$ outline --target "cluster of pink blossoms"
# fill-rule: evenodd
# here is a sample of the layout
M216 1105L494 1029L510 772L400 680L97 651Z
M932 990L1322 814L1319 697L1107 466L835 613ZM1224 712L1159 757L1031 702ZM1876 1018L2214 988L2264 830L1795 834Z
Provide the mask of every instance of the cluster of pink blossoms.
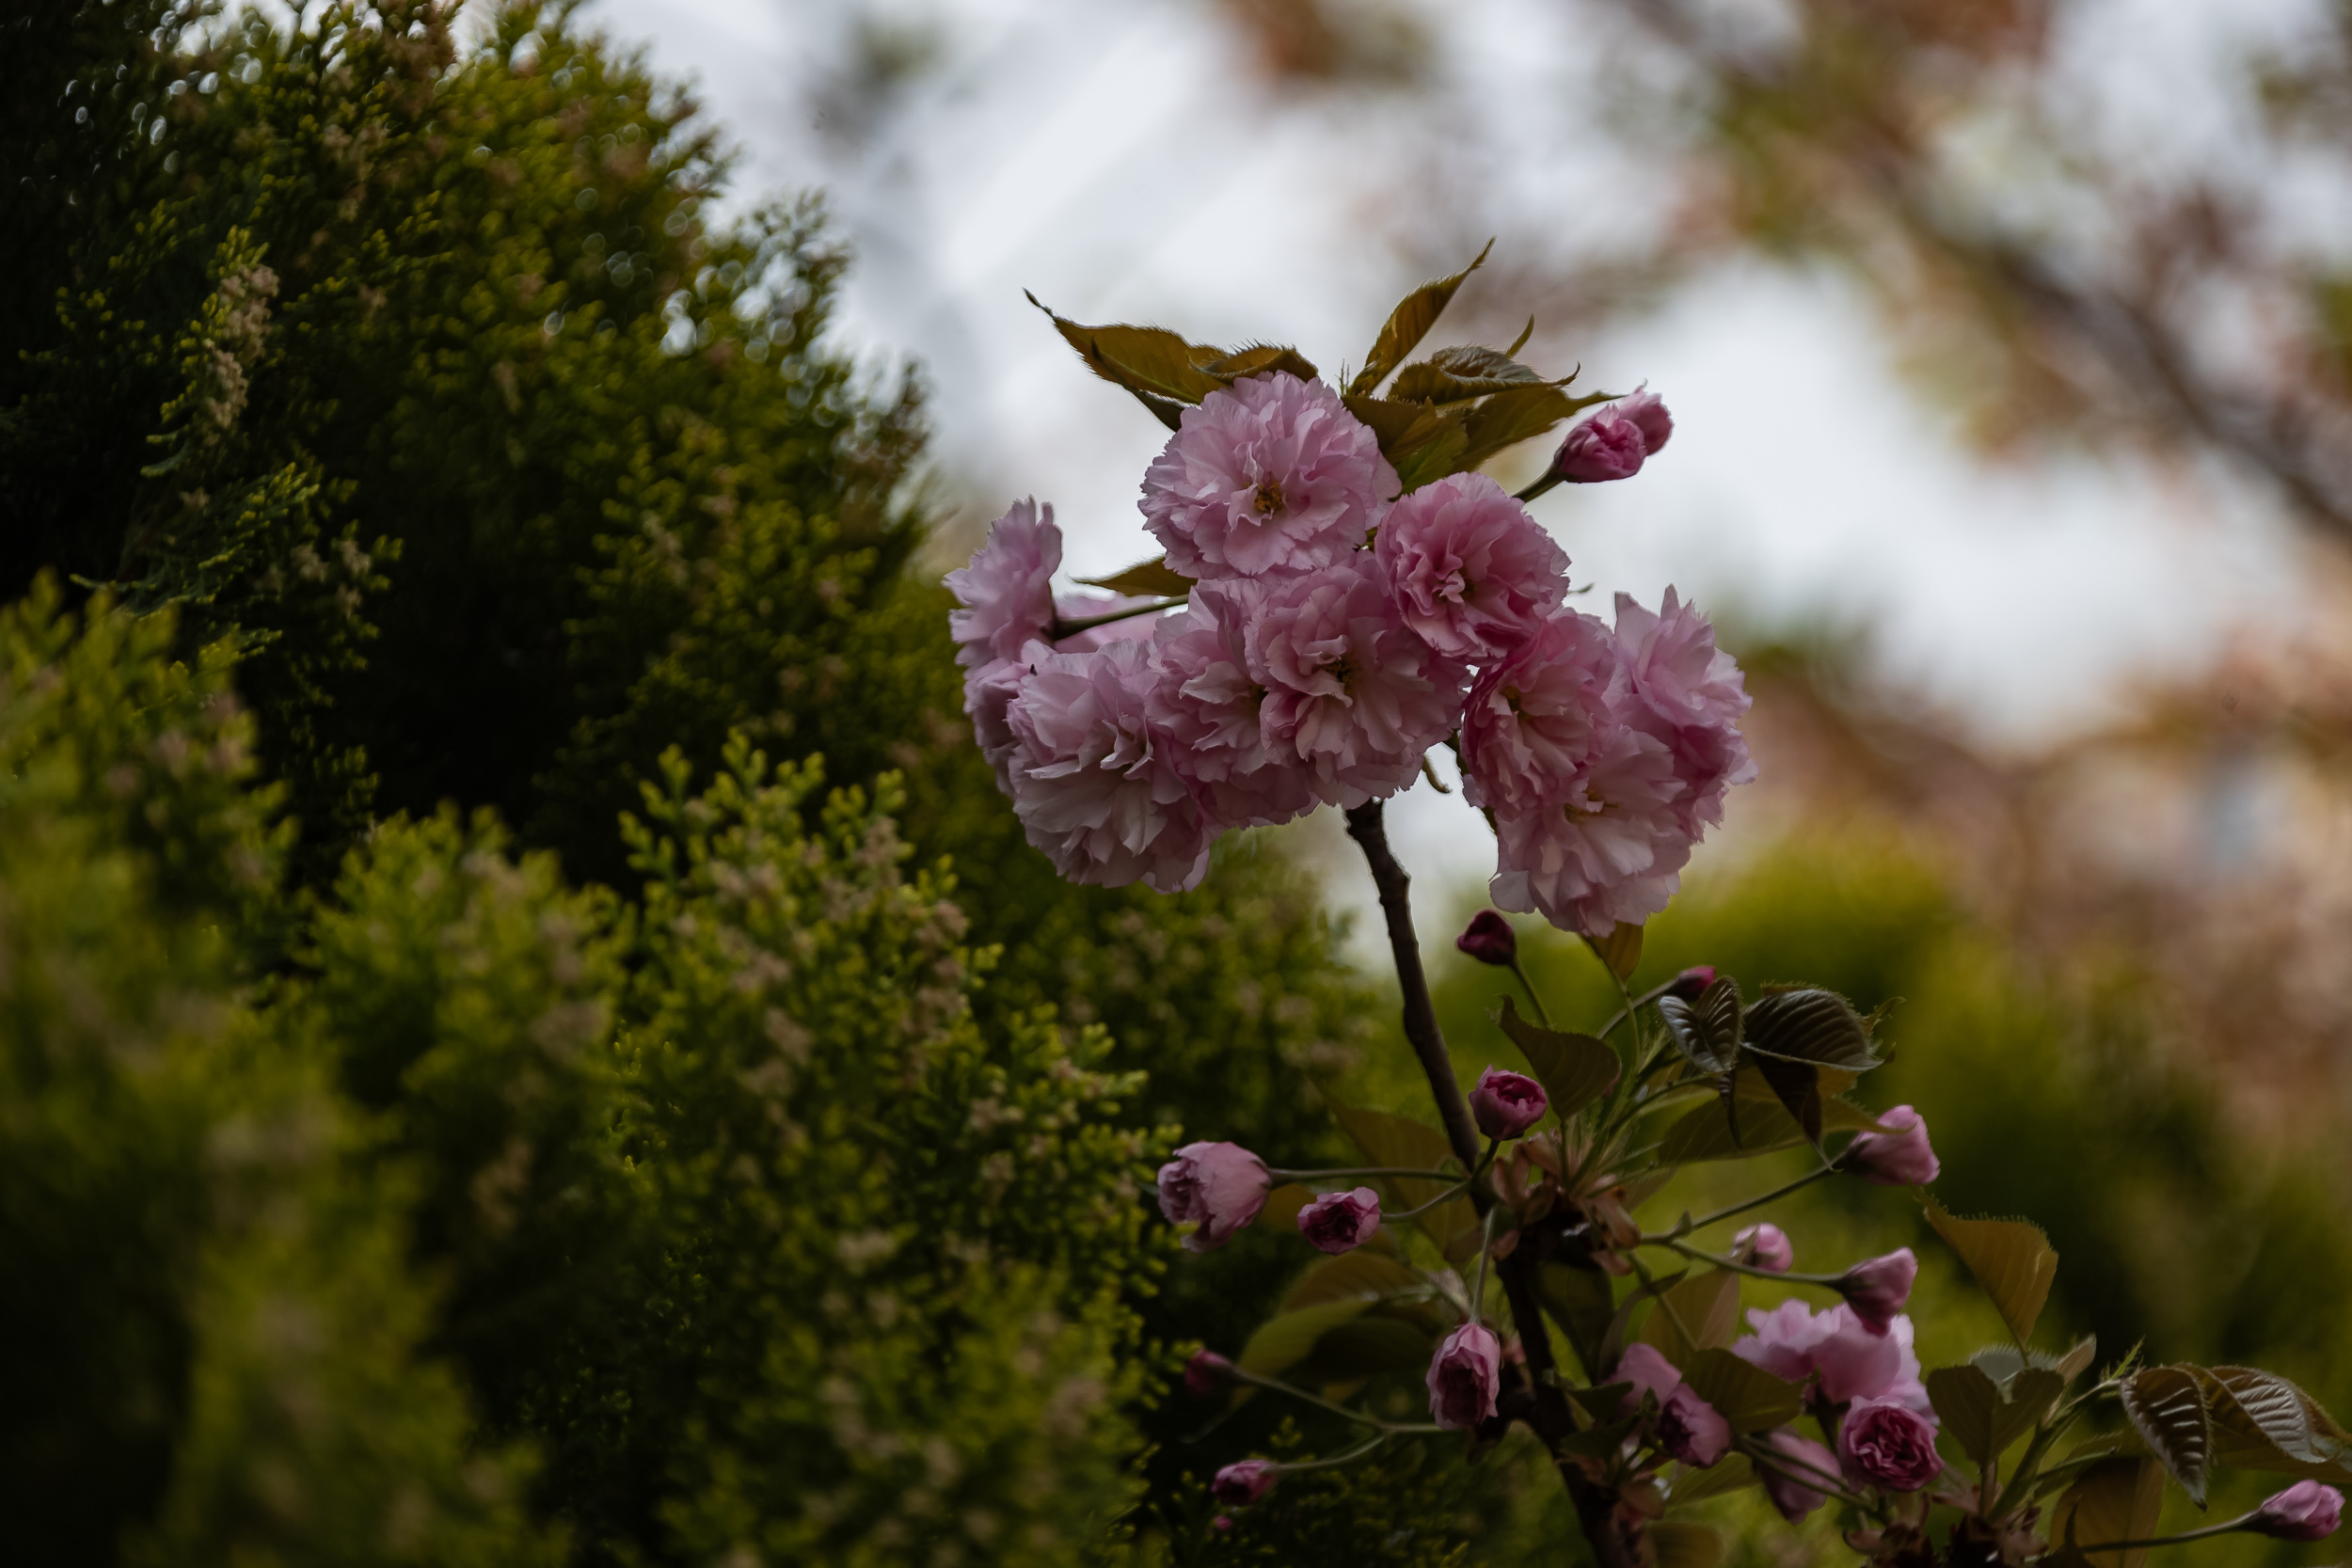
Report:
M1614 626L1566 607L1568 559L1518 500L1483 474L1456 473L1405 495L1375 436L1327 386L1276 372L1239 382L1193 407L1145 478L1141 509L1171 568L1195 581L1181 610L1053 639L1069 621L1120 608L1102 602L1057 606L1050 589L1061 545L1050 513L1024 500L1005 514L969 566L946 579L963 607L952 616L975 729L1030 839L1072 880L1176 891L1196 886L1224 829L1284 823L1324 803L1348 810L1410 786L1431 747L1458 737L1468 800L1490 812L1501 842L1494 901L1597 936L1664 908L1695 840L1720 818L1726 789L1754 774L1736 721L1748 705L1740 674L1702 615L1669 593L1657 613L1619 595ZM1643 392L1573 429L1556 461L1563 478L1619 477L1665 442L1672 422L1658 398ZM1596 442L1638 454L1593 475Z

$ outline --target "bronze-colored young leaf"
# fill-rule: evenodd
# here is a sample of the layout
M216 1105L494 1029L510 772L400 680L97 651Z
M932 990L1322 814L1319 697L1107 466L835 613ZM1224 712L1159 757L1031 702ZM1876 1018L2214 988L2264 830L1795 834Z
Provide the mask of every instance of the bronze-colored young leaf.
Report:
M1554 386L1513 387L1491 395L1470 411L1466 421L1470 439L1461 466L1465 468L1475 467L1508 448L1542 436L1589 405L1608 399L1611 394L1596 393L1575 398Z
M1332 1325L1319 1336L1310 1354L1289 1369L1293 1380L1316 1385L1361 1378L1385 1372L1422 1371L1429 1365L1438 1337L1424 1324L1409 1317L1390 1314L1375 1308L1351 1321Z
M1393 462L1395 452L1416 446L1457 420L1454 415L1420 404L1365 396L1349 395L1342 400L1348 410L1374 431L1382 453Z
M1438 319L1464 280L1482 264L1494 243L1491 239L1469 265L1454 275L1422 285L1397 305L1380 331L1361 371L1351 381L1346 391L1358 395L1370 394L1390 372L1403 363Z
M2277 1471L2342 1483L2352 1481L2352 1454L2330 1430L2335 1424L2310 1396L2287 1379L2255 1369L2225 1365L2204 1372L2205 1393L2215 1433L2217 1461L2225 1465Z
M1222 351L1192 343L1170 330L1124 325L1087 325L1066 320L1031 295L1026 296L1052 319L1057 330L1099 377L1132 390L1195 404L1226 383L1200 368L1203 361L1222 358Z
M1365 1154L1368 1164L1433 1168L1454 1162L1445 1135L1423 1124L1386 1113L1343 1107L1334 1109L1334 1117ZM1442 1250L1462 1231L1475 1227L1475 1213L1468 1197L1455 1197L1417 1216L1414 1224ZM1440 1179L1391 1177L1375 1179L1392 1194L1391 1208L1419 1208L1453 1183Z
M1778 1102L1733 1097L1729 1115L1721 1101L1699 1104L1666 1128L1656 1155L1661 1164L1675 1165L1720 1160L1749 1158L1805 1143L1804 1132Z
M1499 1023L1506 1036L1519 1048L1544 1086L1552 1111L1565 1118L1600 1099L1614 1085L1622 1070L1619 1057L1605 1042L1587 1035L1549 1030L1523 1019L1517 1012L1514 1001L1506 996Z
M2161 1510L2163 1470L2153 1459L2121 1456L2095 1462L2081 1472L2060 1498L2053 1512L2048 1532L2051 1541L2080 1550L2094 1568L2143 1568L2149 1548L2137 1547L2115 1551L2084 1551L2102 1543L2146 1539L2153 1534Z
M2093 1335L2088 1336L2061 1356L2054 1359L2050 1366L2065 1383L2071 1383L2091 1365L2097 1351L2097 1338Z
M1555 1262L1546 1262L1536 1270L1536 1291L1544 1308L1559 1323L1588 1379L1597 1376L1599 1350L1616 1308L1611 1276L1596 1267L1576 1267Z
M1367 1299L1329 1302L1295 1312L1282 1313L1260 1325L1246 1344L1236 1363L1245 1370L1264 1376L1279 1376L1311 1354L1322 1336L1330 1329L1363 1315L1374 1304Z
M1461 459L1470 440L1459 422L1448 417L1442 426L1425 439L1403 445L1390 458L1399 479L1401 495L1410 493L1429 483L1471 466Z
M1799 1125L1807 1141L1818 1146L1823 1134L1822 1099L1819 1079L1820 1069L1811 1064L1750 1053L1743 1065L1753 1068Z
M1629 979L1638 966L1642 951L1643 927L1635 923L1617 922L1608 936L1598 938L1585 937L1586 944L1620 982Z
M1085 585L1100 587L1118 594L1135 596L1182 597L1189 593L1193 580L1183 576L1166 565L1166 557L1162 555L1103 578L1075 579Z
M1723 1557L1724 1545L1717 1532L1707 1526L1670 1520L1651 1524L1645 1532L1656 1568L1714 1568Z
M1858 1073L1880 1065L1865 1022L1842 997L1822 989L1768 990L1747 1010L1746 1037L1750 1049L1761 1054L1836 1068Z
M2021 1370L2004 1387L1979 1364L1969 1363L1929 1370L1923 1381L1945 1430L1979 1466L1989 1463L2034 1427L2063 1390L2063 1382L2055 1372L2042 1369Z
M1537 387L1552 385L1547 378L1499 351L1473 345L1460 345L1439 350L1428 359L1404 366L1389 388L1388 396L1398 401L1441 404L1465 401L1515 387Z
M1160 423L1172 432L1181 431L1184 411L1194 404L1146 390L1138 387L1128 387L1128 390Z
M1366 1249L1360 1248L1321 1261L1310 1268L1281 1301L1279 1311L1287 1313L1334 1301L1348 1300L1375 1301L1406 1291L1425 1292L1429 1283L1416 1271L1403 1263Z
M1312 381L1318 374L1317 368L1292 347L1256 344L1224 354L1216 354L1199 368L1224 383L1276 372L1286 372L1303 381Z
M1741 1007L1738 983L1724 974L1714 979L1694 1002L1673 996L1661 997L1656 1005L1676 1049L1700 1072L1711 1075L1731 1072L1739 1064L1742 1029Z
M1677 1286L1689 1276L1689 1270L1677 1270L1637 1286L1619 1303L1612 1318L1597 1353L1597 1364L1614 1369L1626 1347L1633 1315L1661 1293Z
M1795 1420L1803 1405L1803 1386L1789 1383L1724 1348L1714 1347L1701 1351L1677 1368L1697 1396L1715 1408L1736 1434L1768 1430Z
M1299 1183L1282 1183L1270 1191L1255 1223L1263 1227L1281 1233L1295 1229L1297 1212L1315 1198L1311 1190Z
M2125 1413L2144 1441L2200 1508L2203 1508L2212 1467L2214 1445L2212 1424L2197 1369L2175 1365L2148 1368L2122 1383L2119 1390Z
M2040 1227L2024 1220L1959 1219L1930 1200L1925 1209L1931 1224L1961 1258L1987 1293L2022 1348L2028 1342L2054 1279L2058 1258Z
M1687 1366L1701 1351L1727 1346L1735 1337L1739 1294L1739 1276L1727 1270L1710 1269L1692 1274L1673 1287L1662 1290L1636 1339L1653 1346L1678 1368ZM1685 1338L1685 1331L1696 1340Z

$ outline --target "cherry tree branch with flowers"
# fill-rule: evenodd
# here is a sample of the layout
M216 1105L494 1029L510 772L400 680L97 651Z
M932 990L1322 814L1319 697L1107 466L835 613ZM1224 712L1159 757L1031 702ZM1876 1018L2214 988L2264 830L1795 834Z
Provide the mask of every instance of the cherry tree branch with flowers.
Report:
M1524 505L1554 485L1629 480L1669 443L1674 421L1656 394L1575 396L1502 350L1459 345L1407 361L1471 268L1409 294L1343 388L1290 348L1213 349L1160 328L1053 323L1098 375L1133 394L1172 435L1143 478L1141 513L1163 555L1104 582L1119 598L1055 597L1062 544L1049 507L1016 502L950 585L969 717L1029 839L1071 880L1180 892L1199 884L1220 834L1337 808L1372 871L1396 969L1405 1037L1426 1078L1437 1126L1361 1110L1336 1113L1368 1163L1337 1170L1281 1170L1232 1142L1192 1142L1158 1171L1159 1206L1196 1252L1220 1246L1268 1211L1288 1215L1346 1292L1269 1322L1232 1360L1203 1349L1185 1380L1204 1399L1233 1383L1263 1388L1359 1423L1366 1439L1327 1459L1229 1465L1211 1491L1229 1509L1262 1504L1286 1472L1353 1463L1397 1438L1456 1432L1484 1446L1523 1424L1550 1456L1600 1564L1712 1560L1708 1531L1676 1514L1692 1499L1753 1483L1791 1520L1836 1501L1856 1557L1877 1563L2122 1564L2122 1552L2233 1530L2314 1540L2335 1528L2352 1435L2286 1380L2252 1369L2122 1363L2070 1401L2095 1346L2050 1354L2030 1344L2058 1259L2036 1227L1925 1212L2010 1325L2017 1344L1923 1373L1905 1310L1918 1265L1908 1247L1828 1274L1796 1274L1791 1238L1770 1222L1741 1227L1724 1254L1689 1238L1833 1175L1922 1191L1941 1172L1921 1115L1907 1105L1873 1116L1845 1095L1879 1060L1873 1022L1822 989L1770 987L1748 998L1732 977L1697 968L1637 997L1629 989L1643 922L1667 906L1693 847L1754 768L1738 723L1750 700L1707 619L1669 589L1655 611L1619 594L1613 622L1569 608L1569 561ZM1489 1066L1466 1096L1432 1005L1409 903L1410 879L1386 840L1383 802L1416 783L1438 744L1458 753L1464 799L1495 831L1492 902L1584 938L1623 1003L1592 1035L1555 1028L1500 912L1482 912L1458 946L1516 974L1536 1022L1503 999L1498 1026L1534 1072ZM1799 1180L1646 1235L1632 1212L1687 1164L1809 1146L1820 1164ZM2225 1526L2158 1537L2151 1479L2160 1465L2201 1505L2217 1463L2291 1472L2297 1482ZM1379 1418L1325 1364L1360 1367L1422 1370L1431 1422ZM1541 480L1514 496L1477 469L1492 455L1574 420ZM1740 1276L1778 1280L1836 1297L1819 1310L1793 1297L1734 1324ZM2124 1422L2053 1465L2058 1438L2096 1404ZM1685 1265L1661 1276L1642 1254Z

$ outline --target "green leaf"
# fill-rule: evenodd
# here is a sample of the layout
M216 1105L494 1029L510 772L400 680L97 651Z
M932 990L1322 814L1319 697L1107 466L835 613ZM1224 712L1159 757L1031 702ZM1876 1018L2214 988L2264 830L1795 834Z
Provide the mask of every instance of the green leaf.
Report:
M1793 1421L1802 1410L1803 1386L1788 1382L1721 1347L1703 1350L1677 1368L1695 1393L1721 1414L1736 1434L1767 1430Z
M2085 1338L2062 1356L2056 1358L2049 1364L2065 1383L2070 1383L2090 1366L2096 1354L2097 1342L2096 1335Z
M1688 1276L1689 1270L1677 1270L1637 1286L1619 1303L1603 1336L1597 1358L1597 1364L1613 1368L1623 1354L1632 1316L1646 1302L1653 1301L1659 1293L1676 1287Z
M1945 1429L1979 1467L1990 1463L2031 1429L2046 1414L2065 1386L2056 1372L2042 1369L2021 1370L2005 1386L1978 1363L1931 1370L1924 1378L1927 1390Z
M1391 459L1399 476L1401 493L1407 493L1470 466L1461 460L1470 439L1460 424L1448 420L1434 435L1394 453Z
M1605 1042L1588 1035L1552 1031L1520 1018L1511 998L1504 997L1500 1022L1502 1031L1520 1049L1545 1088L1551 1110L1565 1119L1601 1098L1616 1084L1622 1070L1618 1056Z
M2054 1279L2058 1258L2040 1227L2024 1220L1959 1219L1930 1200L1925 1209L1931 1224L1960 1257L1987 1293L2021 1346L2027 1345Z
M1804 989L1766 992L1748 1010L1745 1022L1746 1044L1756 1053L1860 1073L1882 1064L1871 1043L1867 1024L1842 997L1822 989Z
M1643 926L1634 923L1617 922L1608 936L1599 938L1584 937L1587 945L1620 982L1629 979L1638 966L1643 944Z
M1809 1063L1787 1061L1778 1057L1749 1053L1745 1065L1752 1067L1802 1130L1806 1141L1819 1147L1823 1133L1823 1111L1818 1069Z
M2201 1509L2205 1505L2215 1440L2198 1368L2175 1365L2149 1368L2122 1383L2119 1390L2126 1415L2148 1446Z
M1549 1261L1539 1266L1534 1282L1541 1305L1560 1324L1588 1378L1597 1375L1600 1347L1615 1310L1614 1292L1608 1275L1597 1268L1580 1268Z
M1307 1271L1280 1303L1280 1311L1287 1313L1334 1301L1350 1300L1375 1301L1405 1291L1426 1291L1429 1282L1408 1265L1360 1248L1316 1263Z
M2086 1468L2061 1497L2053 1513L2050 1533L2052 1541L2085 1548L2103 1542L2147 1539L2154 1532L2162 1506L2162 1470L2153 1460L2121 1456L2097 1462ZM2139 1547L2126 1550L2083 1554L2094 1568L2142 1568L2149 1548Z
M1362 1150L1370 1164L1410 1167L1460 1166L1443 1134L1419 1122L1385 1113L1343 1107L1334 1109L1335 1118ZM1419 1215L1414 1223L1442 1250L1462 1231L1477 1229L1475 1212L1467 1196L1454 1198ZM1438 1180L1392 1177L1376 1179L1391 1191L1395 1209L1419 1208L1451 1184Z
M1464 401L1517 387L1545 387L1553 383L1507 355L1486 347L1464 345L1439 350L1428 359L1403 368L1387 393L1393 400L1438 404Z
M1727 1453L1715 1465L1700 1468L1679 1464L1674 1469L1667 1494L1668 1507L1677 1508L1739 1490L1755 1482L1756 1478L1754 1465L1743 1453Z
M1425 1324L1406 1315L1375 1311L1327 1329L1316 1341L1311 1354L1291 1369L1295 1379L1316 1384L1360 1378L1384 1372L1424 1371L1430 1363L1439 1336Z
M1166 565L1166 557L1162 555L1103 578L1075 579L1080 583L1099 587L1125 595L1180 597L1188 594L1194 580L1184 577Z
M1470 264L1454 275L1420 286L1396 306L1376 339L1364 366L1348 386L1347 392L1357 395L1370 394L1389 372L1400 365L1433 325L1465 279L1483 263L1494 242L1490 240Z
M1725 974L1713 980L1693 1003L1676 996L1661 997L1656 1005L1674 1044L1685 1058L1704 1074L1730 1073L1738 1065L1742 1033L1741 1008L1738 983Z
M1654 1558L1655 1568L1712 1568L1722 1560L1723 1542L1713 1529L1698 1524L1675 1521L1662 1521L1649 1525L1645 1533Z
M1687 1366L1704 1350L1727 1346L1735 1336L1740 1277L1728 1270L1711 1269L1692 1275L1659 1292L1659 1305L1650 1311L1637 1340L1652 1345L1678 1369ZM1697 1338L1695 1344L1684 1337L1685 1328Z
M1310 1355L1326 1331L1362 1316L1374 1304L1367 1299L1327 1303L1271 1318L1253 1333L1236 1362L1242 1369L1263 1376L1279 1376Z
M1605 392L1574 398L1554 386L1513 387L1491 395L1469 413L1466 422L1469 442L1460 466L1465 468L1475 467L1506 449L1544 435L1583 408L1609 397Z

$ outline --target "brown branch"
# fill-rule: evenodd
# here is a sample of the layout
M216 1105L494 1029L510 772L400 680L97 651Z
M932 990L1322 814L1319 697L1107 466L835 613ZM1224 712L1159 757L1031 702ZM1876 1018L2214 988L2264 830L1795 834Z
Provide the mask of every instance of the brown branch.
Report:
M1376 800L1347 812L1348 832L1362 848L1376 887L1390 939L1402 997L1404 1031L1427 1078L1448 1141L1467 1171L1479 1168L1480 1139L1437 1021L1421 958L1409 904L1409 877L1391 852L1385 834L1383 803ZM1559 1443L1579 1429L1558 1381L1557 1366L1534 1281L1539 1260L1534 1246L1521 1245L1496 1263L1525 1359L1526 1400L1512 1400L1513 1410L1556 1456ZM1632 1568L1637 1556L1616 1521L1614 1497L1571 1464L1558 1464L1559 1470L1600 1568ZM1482 1219L1495 1200L1484 1187L1473 1186L1470 1196Z

